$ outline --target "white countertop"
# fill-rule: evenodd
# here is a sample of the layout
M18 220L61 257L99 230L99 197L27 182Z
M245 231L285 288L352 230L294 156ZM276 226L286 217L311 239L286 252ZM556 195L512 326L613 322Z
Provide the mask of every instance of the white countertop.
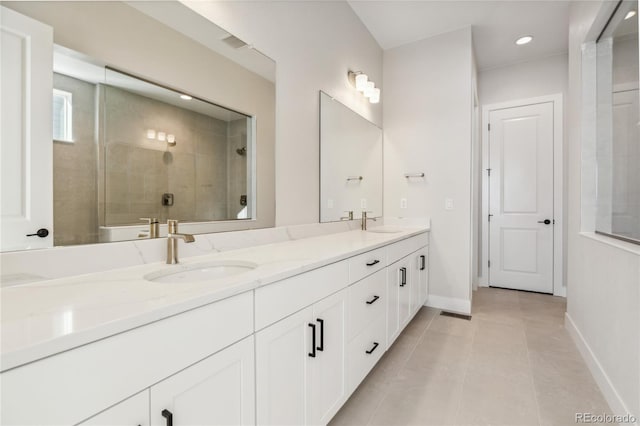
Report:
M33 361L107 337L277 281L318 268L429 230L428 227L403 228L397 233L378 233L362 231L352 231L192 257L181 260L182 266L214 261L238 261L256 263L257 267L245 273L205 282L185 283L158 283L145 280L144 276L155 271L170 270L181 266L156 263L8 287L0 290L1 311L0 338L0 371L5 371Z

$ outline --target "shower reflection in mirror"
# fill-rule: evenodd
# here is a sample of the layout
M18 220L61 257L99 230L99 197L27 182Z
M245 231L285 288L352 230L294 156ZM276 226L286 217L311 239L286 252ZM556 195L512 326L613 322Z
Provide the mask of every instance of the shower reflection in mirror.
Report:
M121 226L140 225L139 217L154 217L163 222L170 218L190 222L251 219L253 210L251 158L254 144L253 131L255 123L252 117L107 67L97 65L89 58L63 48L56 48L54 56L54 142L53 153L54 175L54 207L55 245L92 243L112 240L114 229ZM163 202L165 194L172 194L172 205Z

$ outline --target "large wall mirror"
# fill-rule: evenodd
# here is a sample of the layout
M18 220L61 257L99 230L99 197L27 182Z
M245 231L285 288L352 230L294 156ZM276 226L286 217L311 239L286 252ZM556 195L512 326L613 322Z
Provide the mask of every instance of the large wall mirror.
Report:
M597 41L597 95L598 99L597 140L597 209L596 232L635 243L640 245L640 150L639 69L638 4L636 0L624 0L619 2L606 27Z
M370 217L381 217L383 205L383 137L381 129L324 92L320 92L320 155L321 159L320 170L320 222L329 222L349 219L351 215L355 219L360 218L363 211L367 211Z
M151 238L148 225L141 218L157 219L161 226L161 235L165 234L167 219L179 219L181 232L201 233L275 226L274 174L275 116L275 63L271 60L178 1L118 2L55 2L2 2L3 6L53 28L51 118L39 124L52 128L51 159L52 225L47 236L13 244L3 240L2 251L9 250ZM45 224L33 224L34 228L44 228ZM2 175L3 182L13 178Z

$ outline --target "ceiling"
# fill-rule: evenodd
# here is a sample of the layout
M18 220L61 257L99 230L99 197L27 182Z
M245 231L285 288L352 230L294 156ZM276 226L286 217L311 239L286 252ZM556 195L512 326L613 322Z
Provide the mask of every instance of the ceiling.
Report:
M505 0L501 1L487 0L464 1L452 0L423 0L419 1L387 0L348 0L349 4L379 44L385 50L469 26L472 27L474 48L478 67L481 70L567 52L568 46L569 0ZM517 38L524 35L532 35L535 39L527 45L518 46L514 43Z

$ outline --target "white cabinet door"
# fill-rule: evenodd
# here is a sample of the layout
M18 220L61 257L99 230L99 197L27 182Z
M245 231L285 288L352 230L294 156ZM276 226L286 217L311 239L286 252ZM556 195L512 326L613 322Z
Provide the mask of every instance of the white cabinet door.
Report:
M2 76L0 88L1 97L0 114L0 182L2 197L0 213L0 251L18 250L32 248L53 247L52 126L53 31L50 27L5 7L0 7L0 72ZM37 235L39 229L47 229L48 235L41 237Z
M316 326L312 315L313 311L312 307L308 307L262 330L256 334L256 372L257 424L262 425L304 425L306 420L307 392L307 365L312 356L317 350L311 347L314 330L310 325Z
M249 425L255 423L254 362L254 344L253 335L197 363L151 387L151 425L162 426L171 424L175 426L188 425Z
M149 426L149 390L145 390L117 404L81 423L80 426Z
M426 304L428 296L428 248L424 247L417 252L416 259L416 272L417 278L415 281L419 287L418 296L418 309Z
M345 372L346 364L346 318L347 290L345 289L313 305L313 320L316 324L316 356L309 359L308 408L307 424L314 425L326 425L346 400L346 376Z
M388 322L387 327L388 345L390 346L410 319L411 315L411 280L412 272L410 255L389 266L387 270L388 276Z

